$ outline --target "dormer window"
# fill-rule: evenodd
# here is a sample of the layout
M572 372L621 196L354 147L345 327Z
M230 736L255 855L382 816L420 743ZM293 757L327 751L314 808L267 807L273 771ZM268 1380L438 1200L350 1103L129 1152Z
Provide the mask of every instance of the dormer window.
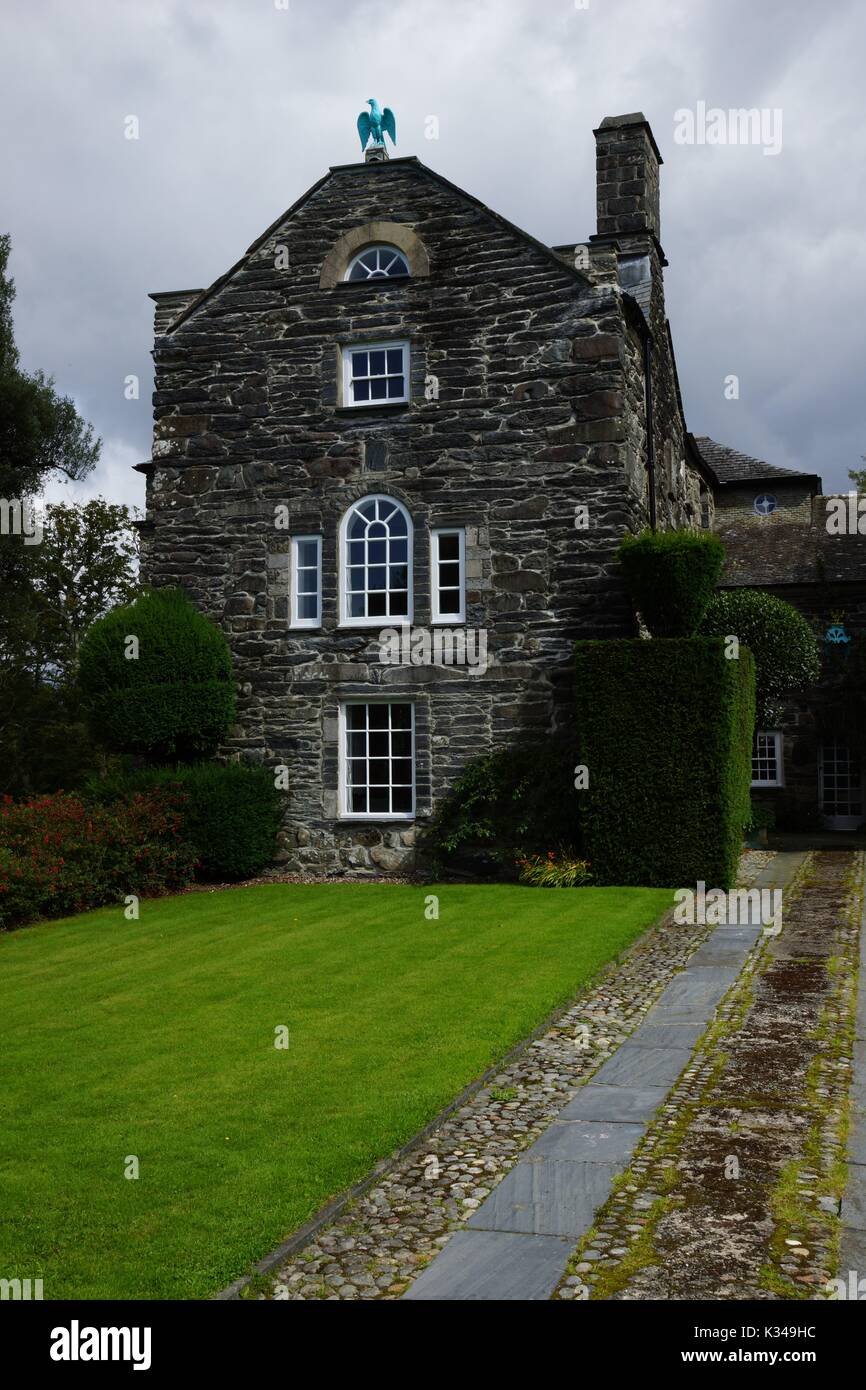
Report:
M377 245L365 249L350 262L345 278L349 281L361 281L374 279L406 277L410 274L408 262L404 256L396 247L388 245Z

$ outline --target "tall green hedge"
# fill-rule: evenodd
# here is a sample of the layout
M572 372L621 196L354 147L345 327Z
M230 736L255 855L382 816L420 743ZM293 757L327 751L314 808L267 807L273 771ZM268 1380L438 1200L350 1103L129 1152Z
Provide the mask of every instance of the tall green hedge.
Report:
M274 861L276 836L282 819L283 796L276 788L272 769L259 765L203 763L189 766L149 768L133 773L122 773L102 779L91 779L85 790L88 801L110 807L127 801L136 794L158 791L176 797L183 837L195 849L196 877L211 880L237 880L252 877Z
M727 889L734 883L744 824L748 822L756 673L751 652L741 646L738 660L726 659L723 638L678 639L587 641L577 643L577 716L580 762L589 769L589 787L583 794L581 821L585 851L597 883L679 887L703 880L707 885Z
M96 737L111 749L146 756L150 761L193 760L212 754L234 720L235 698L229 649L222 631L201 614L180 590L162 589L144 594L133 603L116 608L90 626L81 644L79 678L89 719Z

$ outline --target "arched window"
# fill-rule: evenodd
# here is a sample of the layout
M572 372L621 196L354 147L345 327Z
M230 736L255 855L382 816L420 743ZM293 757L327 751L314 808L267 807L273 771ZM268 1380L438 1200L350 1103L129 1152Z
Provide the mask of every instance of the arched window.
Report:
M349 625L380 626L383 619L397 619L408 622L412 620L412 524L408 512L400 503L389 497L378 495L361 498L345 514L341 527L341 621Z
M351 261L347 269L346 280L356 281L385 278L404 277L410 275L409 266L405 257L396 247L389 245L369 246Z

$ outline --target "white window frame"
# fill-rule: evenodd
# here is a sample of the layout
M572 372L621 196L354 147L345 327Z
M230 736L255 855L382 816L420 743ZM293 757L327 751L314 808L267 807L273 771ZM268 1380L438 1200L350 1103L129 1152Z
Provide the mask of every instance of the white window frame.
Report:
M410 399L410 378L411 356L409 339L395 339L386 341L345 343L341 344L342 367L342 404L344 408L359 409L374 409L390 406L407 404ZM352 390L352 354L356 352L393 351L401 350L403 357L404 394L400 396L390 396L375 400L354 400ZM358 378L364 380L371 378Z
M385 628L412 623L414 606L413 584L414 580L413 554L414 546L414 531L412 519L406 507L395 498L387 494L374 493L358 498L347 509L341 519L339 537L339 626L347 628ZM402 513L407 525L407 614L368 615L360 617L351 615L349 609L349 572L348 527L355 508L372 501L384 502L391 505ZM368 595L370 591L365 585L364 593Z
M291 539L290 576L291 594L290 625L292 629L319 629L322 624L322 536L315 534L294 536ZM299 616L299 574L302 567L305 571L314 567L299 565L300 549L301 542L314 542L316 546L316 582L317 614L315 619L303 618Z
M751 787L756 789L765 788L777 788L784 787L783 736L782 731L768 731L760 730L755 732L755 745L758 739L773 740L776 775L775 779L751 780ZM755 748L753 748L753 773L754 767Z
M367 283L397 279L405 279L411 277L411 270L407 254L392 244L375 242L363 248L352 257L346 269L345 280L349 282L354 268L363 257L374 251L379 253L380 264L383 252L390 252L392 257L398 256L406 266L406 271L393 276L378 274L368 275L350 282L355 283Z
M466 546L465 527L437 527L431 531L430 549L431 599L432 623L436 625L464 624L466 620L466 567L465 552ZM453 613L442 612L440 608L441 592L439 581L439 538L457 536L459 541L459 610Z
M414 821L416 814L416 796L417 776L416 753L416 715L415 704L411 699L394 699L384 700L350 699L339 705L338 730L339 747L338 754L338 798L339 816L340 820L365 821ZM348 731L347 710L351 707L364 706L368 708L375 705L383 706L406 705L411 709L411 762L412 766L411 807L410 811L384 812L368 811L354 812L349 806L348 749ZM389 790L395 784L388 782Z

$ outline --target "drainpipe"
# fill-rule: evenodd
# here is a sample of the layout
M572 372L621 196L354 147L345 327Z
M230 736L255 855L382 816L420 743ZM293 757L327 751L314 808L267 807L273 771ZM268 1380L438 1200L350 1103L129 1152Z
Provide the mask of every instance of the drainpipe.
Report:
M646 336L644 343L645 402L645 409L647 440L647 465L649 496L650 527L654 532L657 528L657 507L655 483L655 463L652 385L652 349L650 337Z

